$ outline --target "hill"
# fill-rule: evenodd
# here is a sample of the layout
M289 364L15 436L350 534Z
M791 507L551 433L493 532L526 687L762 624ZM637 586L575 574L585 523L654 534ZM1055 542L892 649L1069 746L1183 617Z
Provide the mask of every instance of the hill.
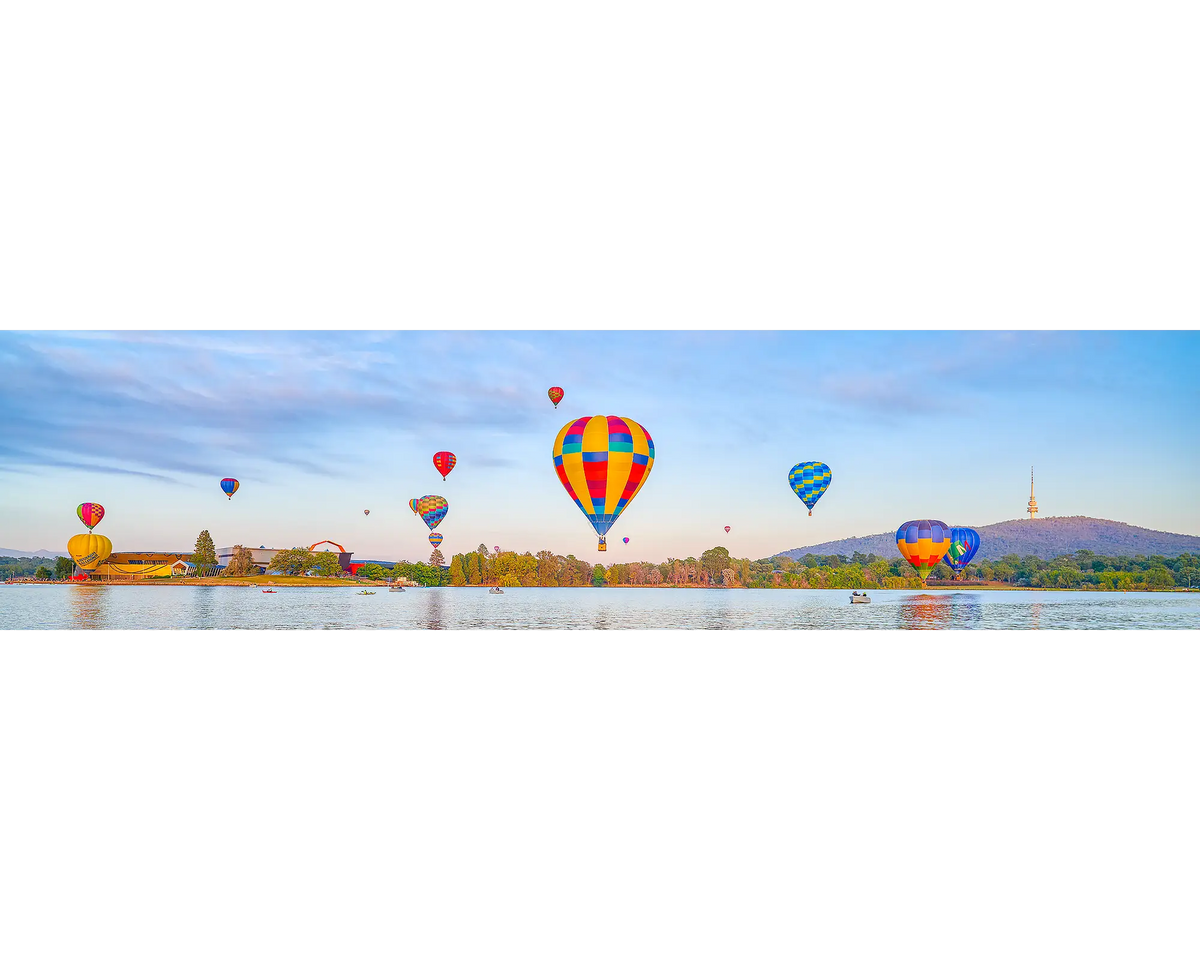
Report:
M43 549L31 552L23 550L16 550L9 548L4 548L0 547L0 557L23 558L48 558L52 559L59 556L68 556L68 554L57 551L51 551Z
M1052 517L1033 520L1013 520L975 527L982 540L976 559L996 560L1008 554L1031 555L1046 559L1087 549L1101 556L1159 555L1172 558L1184 553L1200 553L1200 537L1152 530L1115 521L1085 517ZM851 556L856 552L887 557L896 554L895 531L861 537L855 537L786 550L778 555L796 559L806 554Z

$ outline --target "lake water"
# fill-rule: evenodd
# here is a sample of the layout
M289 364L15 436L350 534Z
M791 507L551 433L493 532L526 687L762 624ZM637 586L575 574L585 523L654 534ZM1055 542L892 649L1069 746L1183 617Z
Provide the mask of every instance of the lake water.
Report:
M1200 593L1132 593L1004 591L872 591L870 605L851 605L846 590L568 589L507 588L504 595L490 595L485 588L432 588L390 593L384 584L374 596L360 596L351 588L287 587L266 595L257 587L61 585L0 585L0 627L12 629L230 629L635 629L1200 629Z

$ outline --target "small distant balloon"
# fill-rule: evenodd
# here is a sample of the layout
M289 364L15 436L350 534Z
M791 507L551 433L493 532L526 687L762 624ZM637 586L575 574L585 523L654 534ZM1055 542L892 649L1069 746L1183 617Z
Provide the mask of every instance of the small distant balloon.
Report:
M220 481L221 489L225 492L230 500L240 485L238 480L233 478L225 478Z
M370 510L368 509L364 509L364 515L365 515L369 516L370 512Z
M727 525L723 528L725 532L728 533L731 531L731 527Z
M443 540L443 536L438 533L434 532L429 535L429 541L436 549Z
M552 386L547 392L556 410L558 403L563 399L564 391L561 387L556 386Z
M410 508L415 514L419 515L419 506L420 502L419 498L414 498L409 501Z
M630 538L626 537L622 539L624 543L627 544L630 542Z
M493 550L497 553L499 553L501 549L499 545L495 545Z
M449 472L452 471L456 463L456 456L452 453L448 451L440 451L434 454L433 459L434 466L442 476L444 482Z
M87 502L77 505L77 515L79 518L90 531L103 519L105 512L103 506L98 503Z

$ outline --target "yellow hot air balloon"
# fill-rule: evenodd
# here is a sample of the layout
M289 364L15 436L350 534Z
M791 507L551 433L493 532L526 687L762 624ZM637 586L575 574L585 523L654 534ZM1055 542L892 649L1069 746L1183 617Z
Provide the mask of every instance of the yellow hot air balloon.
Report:
M568 423L558 432L552 452L556 472L563 486L599 536L598 550L606 550L605 535L644 484L653 466L655 454L654 443L645 428L631 419L612 416L581 417Z
M112 554L112 543L107 537L92 533L75 535L68 541L68 552L78 567L85 572L92 572Z

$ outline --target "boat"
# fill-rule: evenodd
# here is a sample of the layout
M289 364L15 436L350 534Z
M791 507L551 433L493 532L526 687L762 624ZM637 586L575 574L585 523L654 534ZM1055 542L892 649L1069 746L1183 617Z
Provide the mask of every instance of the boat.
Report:
M860 595L856 590L850 597L850 603L870 603L871 601L869 597L864 593Z
M389 592L405 592L405 588L400 584L393 584L389 586Z
M274 589L263 589L262 592L265 593L276 593L278 592Z
M489 593L494 594L503 594L503 589L499 587L495 586L489 589Z
M361 590L355 595L374 595L376 591Z

